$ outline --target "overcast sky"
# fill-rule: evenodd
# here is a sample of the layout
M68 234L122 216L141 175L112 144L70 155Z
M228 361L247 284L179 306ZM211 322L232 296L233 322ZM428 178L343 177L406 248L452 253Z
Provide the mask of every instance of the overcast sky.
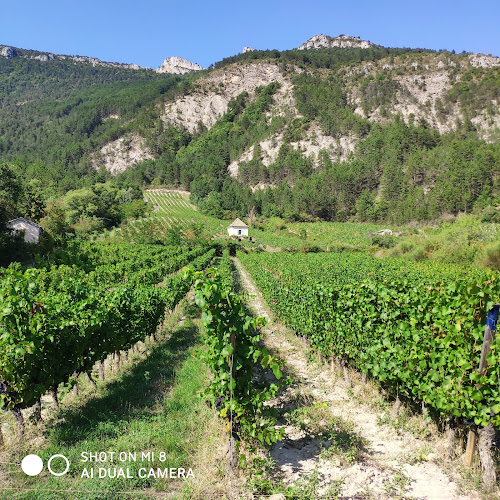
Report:
M149 67L158 67L166 57L175 55L188 59L205 67L223 58L240 53L245 45L260 49L290 49L298 46L315 34L335 36L342 34L357 36L383 46L437 49L485 53L500 56L500 0L456 1L445 0L397 1L360 0L356 1L317 0L261 1L243 2L191 0L174 2L166 0L99 0L22 0L5 6L0 17L0 44L61 54L93 56L106 61L133 63Z

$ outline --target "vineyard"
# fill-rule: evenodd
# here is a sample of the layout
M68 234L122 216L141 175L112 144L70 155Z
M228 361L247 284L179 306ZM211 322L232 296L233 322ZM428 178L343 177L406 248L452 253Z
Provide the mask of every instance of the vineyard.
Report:
M190 228L202 225L205 231L212 235L219 234L225 234L227 223L199 213L189 201L189 193L160 189L156 190L151 189L145 192L145 199L151 207L152 211L148 216L135 220L128 221L119 228L112 229L104 234L103 238L118 241L139 242L151 241L152 239L161 240L167 236L168 230L174 227L185 230Z
M124 244L83 244L77 249L61 252L53 256L56 262L44 268L23 270L15 266L2 270L0 290L2 341L0 350L3 406L16 412L20 428L24 426L20 410L33 405L49 390L56 391L58 386L80 373L89 373L97 362L102 363L109 354L125 350L154 333L166 311L173 309L192 285L179 274L168 275L189 263L194 269L202 269L213 259L214 251L206 248L199 248L182 252L177 249Z
M0 361L1 409L14 417L20 442L26 430L25 411L41 423L42 400L50 393L58 409L60 397L72 386L77 395L80 376L84 374L95 390L99 389L93 377L98 372L100 383L104 382L106 361L115 376L122 356L128 360L130 348L137 351L137 344L161 338L163 323L194 285L195 302L202 311L204 348L199 346L197 355L212 371L212 381L207 385L204 379L198 382L198 389L205 387L204 397L213 407L227 429L232 455L231 468L237 465L236 440L253 439L270 445L283 434L275 429L276 414L263 405L279 390L279 383L265 388L254 388L253 373L255 363L273 372L277 380L282 377L277 360L259 345L261 338L257 333L261 320L249 317L241 298L233 290L229 255L226 250L217 268L207 266L214 265L215 249L208 246L171 246L107 242L85 242L79 241L52 253L49 262L40 261L37 268L23 269L18 264L0 270ZM77 481L78 472L74 470L68 480ZM66 452L76 461L76 450L72 449ZM0 448L5 444L5 437L0 433ZM31 423L28 427L30 434L34 430ZM120 488L117 481L111 489ZM7 440L12 443L11 430Z
M422 408L429 422L455 436L500 429L500 340L494 337L479 371L487 312L494 309L500 290L497 276L490 271L436 263L374 257L365 252L296 252L305 235L327 245L334 231L340 244L368 245L367 228L361 225L295 226L253 232L256 242L244 242L233 260L221 240L227 223L200 214L182 192L150 190L146 196L154 208L150 215L130 223L97 241L71 241L28 269L16 264L0 270L0 360L1 430L0 443L22 443L22 435L37 435L32 416L39 418L48 394L57 406L71 388L76 395L83 379L91 393L113 385L104 375L118 376L115 368L140 344L147 345L145 367L128 382L141 399L157 389L141 392L142 380L149 381L159 359L164 366L155 385L169 379L174 386L163 394L170 419L176 419L178 404L169 400L182 370L167 367L174 362L197 373L195 390L191 384L183 404L194 415L178 421L174 449L187 443L196 426L197 446L207 437L197 419L216 416L212 431L226 436L220 440L228 479L246 469L248 489L255 494L283 493L314 498L326 490L333 499L342 491L357 494L361 489L356 480L347 486L349 474L359 474L354 463L369 469L372 458L367 451L366 430L354 431L352 423L328 414L326 408L354 395L350 388L336 401L318 383L325 362L343 374L348 388L359 373L362 382L356 391L366 391L367 380L377 385L394 407ZM265 469L257 451L275 457L277 465L284 453L304 453L293 437L297 427L319 451L294 460L324 466L322 480L290 474L285 482L272 476L287 473L286 463ZM319 359L319 375L303 360L289 360L284 341L276 337L284 327L308 347L301 356ZM82 436L64 450L74 463L85 446L79 417L71 417L79 425L57 424L54 436ZM180 303L191 310L187 328L175 328L165 337L162 329ZM386 478L399 472L385 463L372 481L376 491L405 492ZM106 492L155 487L167 492L169 483L117 481L106 486ZM292 252L264 253L256 246L280 241L276 231L287 231ZM136 423L132 414L118 420L109 435L122 434L122 444ZM98 419L95 424L100 430L107 407L90 410L78 401L87 420ZM87 491L73 466L66 480L77 491ZM256 306L246 293L261 293L266 302ZM167 244L173 230L182 235L178 244ZM244 281L247 271L259 289L252 290ZM144 434L159 432L157 426L143 423ZM336 452L348 468L331 465ZM19 472L10 477L23 486L37 484L19 479ZM276 320L266 327L267 304ZM130 445L132 450L147 449L147 437L145 443ZM203 411L188 399L206 401ZM201 487L186 481L183 492ZM173 467L179 465L173 453L167 461ZM341 390L333 374L333 394ZM44 487L58 487L49 476ZM42 447L38 453L47 458L51 453ZM353 419L363 428L363 414ZM128 396L120 392L118 408ZM316 396L306 396L309 383ZM110 450L118 445L108 436ZM19 450L31 450L29 440ZM379 438L372 431L369 437L375 443ZM93 439L99 447L99 430ZM206 231L218 239L212 242ZM211 493L221 487L212 484Z
M382 260L353 254L290 256L266 255L241 255L241 260L251 273L274 311L289 327L307 338L315 349L325 356L339 358L355 368L379 380L395 394L422 401L445 419L483 426L491 422L496 428L500 427L500 398L498 386L500 367L498 360L499 340L494 341L487 359L489 367L484 373L478 373L487 310L492 308L500 290L498 282L493 275L479 272L464 274L464 269L436 265L432 266L387 259Z

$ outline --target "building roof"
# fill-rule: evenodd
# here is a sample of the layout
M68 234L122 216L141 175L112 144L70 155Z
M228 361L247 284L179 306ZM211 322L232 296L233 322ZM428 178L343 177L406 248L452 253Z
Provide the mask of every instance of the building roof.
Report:
M229 227L248 228L249 226L247 225L238 218L229 226L227 227Z
M13 219L8 221L7 224L8 225L18 222L24 222L33 226L35 226L42 229L42 227L38 224L23 217L18 217L20 218Z

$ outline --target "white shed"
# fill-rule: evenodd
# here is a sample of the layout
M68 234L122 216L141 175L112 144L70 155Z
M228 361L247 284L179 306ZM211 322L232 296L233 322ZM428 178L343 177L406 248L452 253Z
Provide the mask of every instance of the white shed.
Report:
M248 232L249 226L244 223L238 218L237 218L227 229L229 235L240 236L248 236Z
M24 234L24 241L28 243L39 243L40 237L43 231L41 226L27 219L20 217L12 220L7 223L7 227L13 231L19 234Z

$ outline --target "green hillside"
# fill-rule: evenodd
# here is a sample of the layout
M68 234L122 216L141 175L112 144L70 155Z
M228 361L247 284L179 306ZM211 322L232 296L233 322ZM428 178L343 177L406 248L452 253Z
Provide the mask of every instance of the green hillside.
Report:
M225 220L252 214L262 218L282 217L290 223L324 221L386 224L427 223L471 212L491 222L498 220L500 159L499 130L500 67L495 57L478 63L472 54L375 47L365 49L355 48L250 52L223 60L206 71L177 76L117 64L99 65L84 59L37 60L45 53L15 49L15 57L0 57L0 159L3 174L0 183L0 223L21 215L43 223L57 238L68 233L85 234L110 228L142 214L137 189L164 187L190 191L192 201L204 215ZM57 215L60 224L47 224Z

